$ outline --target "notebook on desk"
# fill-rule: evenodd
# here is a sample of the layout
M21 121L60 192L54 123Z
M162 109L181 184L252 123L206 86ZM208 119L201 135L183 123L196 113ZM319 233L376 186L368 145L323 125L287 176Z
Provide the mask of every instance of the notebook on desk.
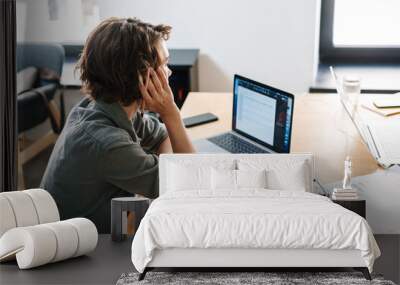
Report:
M234 80L232 124L232 131L225 133L206 139L198 140L194 142L195 147L198 152L211 153L227 152L232 153L290 153L290 147L294 100L294 96L286 92L235 74Z
M390 95L390 97L383 98L374 100L373 103L377 108L400 108L400 93L395 93L397 94Z
M400 107L386 108L377 108L373 100L369 99L370 100L363 100L365 101L361 102L361 106L366 109L382 116L387 117L391 116L398 115L400 114Z

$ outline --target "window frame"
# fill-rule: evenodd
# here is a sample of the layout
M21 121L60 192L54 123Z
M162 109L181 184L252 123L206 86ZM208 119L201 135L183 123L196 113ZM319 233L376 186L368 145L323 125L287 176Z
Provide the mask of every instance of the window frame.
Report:
M335 0L321 0L320 30L319 57L319 61L322 63L400 63L400 47L381 47L373 48L365 47L367 48L355 47L335 47L333 43L334 10Z

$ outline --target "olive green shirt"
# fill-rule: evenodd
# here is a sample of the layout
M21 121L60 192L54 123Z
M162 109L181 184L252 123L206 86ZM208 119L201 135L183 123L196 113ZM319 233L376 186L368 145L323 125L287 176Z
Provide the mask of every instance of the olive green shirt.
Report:
M95 101L85 98L71 110L63 130L56 143L50 158L40 186L50 192L57 204L62 220L74 217L87 217L95 223L99 232L110 232L110 202L112 197L127 196L136 193L152 198L158 197L158 157L155 153L162 142L168 135L164 125L152 116L136 114L134 120L130 121L119 103L108 104L100 100Z

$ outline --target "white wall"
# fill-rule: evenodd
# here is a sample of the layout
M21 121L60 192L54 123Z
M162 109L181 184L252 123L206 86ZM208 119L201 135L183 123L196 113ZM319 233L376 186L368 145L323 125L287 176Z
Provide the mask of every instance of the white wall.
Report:
M232 77L235 72L292 92L302 92L307 90L313 80L315 47L317 39L315 35L318 21L319 0L254 0L250 1L240 0L204 0L200 1L192 0L97 0L101 19L111 16L132 16L153 23L165 23L173 26L173 32L168 44L170 48L199 48L201 53L199 64L199 86L201 91L230 91L232 87ZM86 25L83 25L80 0L57 0L60 4L60 15L58 21L48 21L47 0L29 1L26 34L26 39L33 41L82 41L95 23L86 20Z
M50 0L55 2L57 7L55 15L57 16L58 20L50 20L48 0L17 0L17 27L20 27L21 32L26 32L24 36L19 36L30 42L83 42L86 38L88 34L99 21L99 13L98 9L93 9L94 16L83 16L82 7L82 2L79 0ZM23 17L22 13L18 13L19 6L25 6L27 12L25 17Z
M17 19L16 32L17 42L21 42L25 40L26 34L26 22L25 20L27 16L27 2L17 1L16 4L16 15Z

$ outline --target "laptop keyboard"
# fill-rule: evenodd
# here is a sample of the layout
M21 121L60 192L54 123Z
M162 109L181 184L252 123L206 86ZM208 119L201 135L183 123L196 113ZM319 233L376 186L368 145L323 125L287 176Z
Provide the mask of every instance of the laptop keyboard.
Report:
M231 153L268 153L268 151L258 147L257 146L246 141L230 133L226 133L221 135L209 138L207 139L210 141Z

